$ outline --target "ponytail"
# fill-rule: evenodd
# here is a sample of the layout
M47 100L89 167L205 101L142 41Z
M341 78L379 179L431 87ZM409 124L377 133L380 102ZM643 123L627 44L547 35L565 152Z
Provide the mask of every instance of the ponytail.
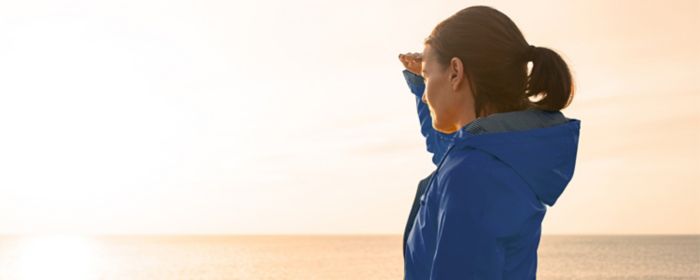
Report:
M531 101L534 106L542 110L557 111L567 107L571 103L574 93L574 87L570 71L566 63L559 54L549 48L541 47L529 46L526 55L528 59L532 61L533 65L532 70L527 80L525 97L529 99L530 97L542 95L543 97L536 101Z

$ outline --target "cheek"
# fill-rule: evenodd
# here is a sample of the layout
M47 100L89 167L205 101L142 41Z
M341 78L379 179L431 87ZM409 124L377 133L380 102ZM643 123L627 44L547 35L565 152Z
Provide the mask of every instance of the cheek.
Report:
M440 103L438 102L441 96L441 89L439 84L434 82L427 82L426 85L425 97L429 104L430 105L434 105Z

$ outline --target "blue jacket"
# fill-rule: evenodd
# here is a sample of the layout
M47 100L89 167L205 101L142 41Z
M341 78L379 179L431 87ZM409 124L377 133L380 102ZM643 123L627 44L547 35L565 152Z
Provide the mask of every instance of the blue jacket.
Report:
M425 136L428 149L438 161L437 168L427 181L425 190L420 191L419 206L407 236L404 257L405 279L536 279L537 251L541 234L541 224L548 206L553 206L573 176L577 152L580 120L567 118L559 111L553 112L534 109L494 114L476 119L446 139L443 134L421 125L421 132ZM404 70L407 82L420 103L422 78ZM421 115L421 105L417 104L421 124L429 120Z

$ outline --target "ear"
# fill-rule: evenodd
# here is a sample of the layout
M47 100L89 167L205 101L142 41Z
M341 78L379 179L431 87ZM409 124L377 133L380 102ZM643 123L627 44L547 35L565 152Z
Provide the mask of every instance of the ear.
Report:
M457 57L453 57L450 61L450 64L448 68L448 75L453 91L457 91L461 87L464 82L464 67L461 59Z

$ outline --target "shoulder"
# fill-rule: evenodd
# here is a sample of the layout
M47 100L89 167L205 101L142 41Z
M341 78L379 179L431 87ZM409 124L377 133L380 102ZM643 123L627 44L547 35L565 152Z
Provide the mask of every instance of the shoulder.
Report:
M439 196L443 198L450 197L458 199L466 203L471 203L475 206L486 206L494 204L512 203L523 198L519 190L526 186L526 182L508 165L496 157L484 151L472 148L455 150L448 155L437 173L437 183Z
M438 171L437 176L437 196L441 210L451 211L472 217L495 234L506 235L516 232L522 224L530 219L531 215L539 213L541 206L536 197L530 192L526 182L508 165L489 153L476 149L456 151L450 154L443 164L445 168Z
M443 179L457 179L470 178L470 181L479 180L489 180L504 172L508 172L512 171L509 166L504 163L496 157L489 153L475 148L462 148L450 152L447 156L440 171L443 175Z

